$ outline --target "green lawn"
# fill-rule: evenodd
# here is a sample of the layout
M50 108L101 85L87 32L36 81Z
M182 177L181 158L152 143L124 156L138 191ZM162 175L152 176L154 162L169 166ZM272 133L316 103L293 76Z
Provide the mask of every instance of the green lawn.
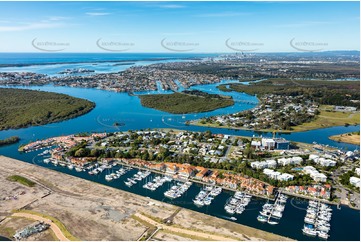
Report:
M7 178L7 180L15 182L18 182L26 186L32 187L35 186L36 183L24 177L16 175L12 175Z
M322 105L320 107L320 113L314 121L297 126L293 127L292 127L294 132L296 132L314 129L324 128L334 126L342 126L346 124L352 125L361 123L360 122L360 112L340 112L330 111L332 106L328 106Z

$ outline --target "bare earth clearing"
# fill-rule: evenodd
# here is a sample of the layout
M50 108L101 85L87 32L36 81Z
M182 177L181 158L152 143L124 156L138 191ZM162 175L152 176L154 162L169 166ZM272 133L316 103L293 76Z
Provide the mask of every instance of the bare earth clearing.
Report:
M81 240L136 240L148 232L148 228L156 226L162 227L152 237L163 240L207 240L204 234L210 235L209 239L216 239L223 238L229 240L286 240L287 238L220 219L189 210L183 209L174 217L173 224L168 226L162 223L161 220L170 216L177 210L176 206L171 205L85 180L9 158L0 156L0 180L1 198L17 195L17 199L3 200L0 204L0 221L5 218L0 224L0 233L9 236L17 230L33 222L27 218L11 217L15 209L24 209L56 218L64 225L67 233ZM14 174L23 176L37 183L34 187L27 187L15 182L7 181L6 177ZM54 240L54 234L51 229L28 239L37 240ZM22 223L13 223L13 219L22 220ZM24 190L25 194L19 196Z

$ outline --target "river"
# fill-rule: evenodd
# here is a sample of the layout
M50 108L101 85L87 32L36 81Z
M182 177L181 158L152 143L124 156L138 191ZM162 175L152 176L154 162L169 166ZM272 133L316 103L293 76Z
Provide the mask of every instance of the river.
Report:
M233 113L252 108L256 106L258 101L256 97L242 93L232 92L222 92L217 89L217 84L194 86L191 89L232 96L236 101L234 105L208 112L196 114L175 115L141 106L139 98L125 93L117 93L94 89L63 87L57 87L50 85L26 87L18 87L68 94L73 96L90 100L96 103L96 107L90 112L82 116L62 122L16 130L0 131L0 139L15 135L21 137L21 143L26 143L39 139L82 132L108 132L145 129L150 128L166 128L183 129L193 131L201 131L210 130L214 133L249 136L261 134L253 131L201 127L184 125L186 121L198 118ZM136 171L134 170L118 180L111 182L106 182L103 174L99 176L91 176L84 172L78 172L65 168L43 163L36 154L41 151L26 154L17 152L18 144L0 147L0 154L69 174L141 195L148 196L157 200L170 203L225 219L231 218L223 208L227 199L231 196L231 192L224 192L215 199L210 206L198 207L193 204L192 200L199 191L201 186L194 184L185 195L172 201L164 197L163 193L171 184L165 185L153 192L143 189L140 184L129 188L122 182ZM253 199L243 214L236 216L239 223L299 240L315 240L302 234L303 220L307 203L302 199L290 198L287 203L284 215L279 224L275 226L260 223L256 219L259 210L266 201L262 199ZM360 212L343 206L340 211L333 206L333 216L331 222L330 240L359 240ZM333 127L303 132L279 135L289 140L311 143L315 142L350 150L358 149L358 146L339 143L328 139L328 136L348 132L359 130L359 126L351 126L347 127ZM126 125L119 127L114 127L113 122L123 123ZM152 93L169 93L169 91L158 90ZM273 134L262 134L267 137ZM233 81L222 81L228 83Z

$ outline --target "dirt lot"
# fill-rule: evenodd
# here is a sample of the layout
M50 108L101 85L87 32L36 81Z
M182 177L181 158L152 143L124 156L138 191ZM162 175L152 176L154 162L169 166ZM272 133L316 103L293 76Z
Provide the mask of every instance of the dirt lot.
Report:
M12 238L13 234L18 230L22 229L27 226L35 222L34 221L34 220L24 218L12 217L7 217L0 225L0 234L5 236L9 238ZM35 234L25 239L27 241L50 241L54 240L54 237L51 230L47 230L37 234Z
M30 203L25 209L49 215L61 221L72 235L82 240L137 240L147 229L147 225L139 222L131 217L136 213L140 213L159 218L168 218L178 207L102 185L23 162L0 156L0 189L6 193L6 197L24 189L29 196L22 195L16 200L1 202L0 213L4 215L9 215L12 209L17 209ZM175 225L195 230L207 231L237 238L241 240L255 239L284 240L285 238L213 217L188 210L182 209L174 218ZM23 176L37 183L36 187L30 188L2 179L4 174L11 175L15 174ZM188 240L178 235L170 235L161 230L153 239L166 240ZM42 197L50 191L50 195ZM0 227L4 225L0 222Z

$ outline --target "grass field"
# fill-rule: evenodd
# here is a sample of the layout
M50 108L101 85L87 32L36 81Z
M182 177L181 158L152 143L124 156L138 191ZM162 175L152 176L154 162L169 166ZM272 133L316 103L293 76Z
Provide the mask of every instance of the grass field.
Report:
M32 181L24 177L16 175L12 175L7 178L7 180L15 182L18 182L26 186L31 187L35 186L35 184L37 184Z
M341 112L329 111L332 110L332 106L321 105L320 108L320 113L314 121L297 126L293 127L293 132L296 132L309 130L329 127L336 126L351 125L360 124L360 112Z
M338 135L330 136L329 138L332 140L339 142L347 143L352 144L360 145L360 133L358 132L354 132L356 133L347 133Z

